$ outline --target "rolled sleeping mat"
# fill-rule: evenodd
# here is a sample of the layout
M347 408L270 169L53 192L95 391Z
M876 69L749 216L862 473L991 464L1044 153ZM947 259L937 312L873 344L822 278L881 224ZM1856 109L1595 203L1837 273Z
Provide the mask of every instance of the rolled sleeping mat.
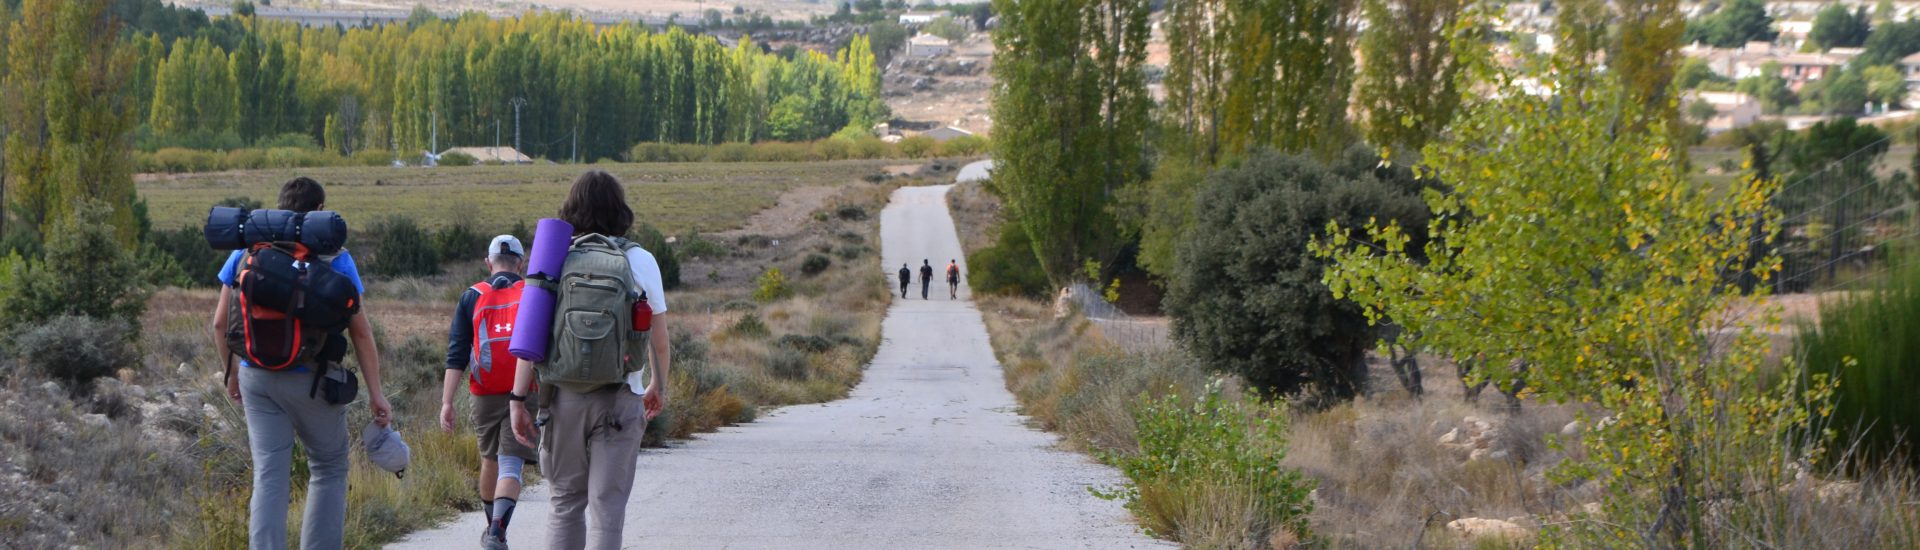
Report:
M282 242L298 242L315 254L326 255L338 253L344 245L347 235L347 228L344 221L337 213L330 211L315 211L302 214L290 211L263 209L248 211L230 207L212 207L203 232L210 246L219 250L245 249L259 243Z
M515 322L514 334L510 341L509 352L517 358L540 363L547 358L556 301L553 286L559 280L575 229L565 221L550 218L538 220L528 260L528 283L524 288Z

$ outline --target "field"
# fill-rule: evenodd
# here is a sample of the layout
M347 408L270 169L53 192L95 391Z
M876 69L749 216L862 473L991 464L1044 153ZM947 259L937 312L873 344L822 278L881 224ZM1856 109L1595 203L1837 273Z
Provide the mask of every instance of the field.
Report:
M573 179L586 169L601 169L612 173L629 185L629 199L639 219L669 234L724 231L742 227L753 213L774 206L782 192L798 187L846 184L882 170L889 161L841 161L808 163L699 163L491 166L422 168L356 167L253 171L141 177L137 185L140 195L147 200L155 228L198 227L210 206L227 197L247 196L273 206L279 184L296 176L310 176L327 186L329 209L341 212L352 226L390 215L406 215L430 229L460 221L472 222L481 230L504 230L517 222L553 216Z

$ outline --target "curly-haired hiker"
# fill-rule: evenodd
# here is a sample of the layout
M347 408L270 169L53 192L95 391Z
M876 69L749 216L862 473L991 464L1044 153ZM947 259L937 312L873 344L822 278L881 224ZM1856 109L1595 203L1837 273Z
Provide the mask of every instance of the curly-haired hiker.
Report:
M604 171L590 171L577 178L558 216L573 226L574 236L558 280L538 281L557 295L548 355L542 363L520 361L509 403L513 431L523 444L533 445L537 436L542 472L551 484L553 509L547 532L548 547L557 550L618 549L621 545L626 507L636 473L636 462L646 424L663 409L670 362L669 335L661 318L668 311L660 269L652 254L624 238L635 221L620 181ZM540 383L539 425L526 403L537 375Z

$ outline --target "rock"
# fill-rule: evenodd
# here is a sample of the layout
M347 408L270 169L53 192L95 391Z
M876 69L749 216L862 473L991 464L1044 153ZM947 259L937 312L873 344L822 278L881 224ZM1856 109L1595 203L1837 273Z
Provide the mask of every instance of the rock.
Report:
M1531 531L1515 523L1502 520L1482 518L1464 518L1449 522L1446 526L1448 530L1466 539L1486 539L1490 538L1511 541L1518 541L1523 540L1531 536Z
M1575 420L1568 423L1561 428L1559 432L1562 437L1575 437L1579 435L1583 427L1582 422Z
M49 381L40 385L41 391L49 397L58 400L63 400L67 398L68 394L64 388L56 382Z
M122 390L123 395L130 398L143 400L148 397L148 393L147 389L139 385L128 384Z
M80 415L81 422L90 426L103 429L107 428L111 426L111 421L105 414L92 413Z
M179 364L176 370L176 376L181 379L186 380L191 380L195 378L195 371L189 363L183 362Z
M1582 513L1588 516L1597 517L1604 517L1604 510L1602 505L1596 501L1583 504L1580 508Z
M1458 443L1460 436L1460 431L1458 428L1454 428L1441 436L1438 441L1438 444L1443 445L1448 445Z
M1468 461L1489 460L1506 460L1511 456L1508 450L1497 450L1486 448L1478 448L1469 452Z
M1835 504L1855 500L1860 496L1860 483L1851 481L1841 481L1819 484L1815 492L1816 498L1819 502L1827 504Z

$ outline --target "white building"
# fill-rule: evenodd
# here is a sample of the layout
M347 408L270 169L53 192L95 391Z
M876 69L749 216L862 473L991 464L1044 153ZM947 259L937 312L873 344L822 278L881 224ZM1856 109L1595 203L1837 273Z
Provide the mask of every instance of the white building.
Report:
M909 40L907 55L912 58L931 58L946 54L951 50L951 45L948 40L929 34L922 33Z
M916 27L928 24L943 15L942 13L928 12L908 12L899 16L898 20L898 24L908 27Z

